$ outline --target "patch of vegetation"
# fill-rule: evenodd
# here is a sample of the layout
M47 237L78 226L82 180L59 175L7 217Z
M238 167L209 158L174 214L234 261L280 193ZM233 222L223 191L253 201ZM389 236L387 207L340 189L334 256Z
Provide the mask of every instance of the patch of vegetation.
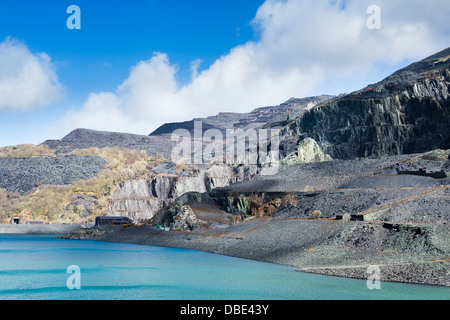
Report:
M38 156L51 156L51 157L55 156L55 152L46 145L38 145L38 146L30 144L22 144L24 145L10 146L0 148L0 157L5 158L7 157L10 158L37 157Z
M143 151L115 147L113 148L94 148L75 150L71 154L82 156L96 156L102 158L109 164L92 179L79 181L72 184L63 186L53 185L41 185L23 195L9 192L0 188L0 223L9 223L11 217L22 217L26 220L37 220L46 223L74 223L93 222L96 216L106 215L113 195L118 186L126 180L149 177L151 169L167 161L162 156L150 157ZM18 146L21 155L30 154L37 155L40 149L44 153L45 149L22 148ZM4 154L15 155L20 153L6 152L3 147ZM26 154L25 150L35 150Z

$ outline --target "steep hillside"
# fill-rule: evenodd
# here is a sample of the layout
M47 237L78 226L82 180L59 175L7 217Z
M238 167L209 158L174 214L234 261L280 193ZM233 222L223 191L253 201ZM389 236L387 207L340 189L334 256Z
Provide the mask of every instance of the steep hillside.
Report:
M126 133L110 132L100 131L85 129L76 129L64 137L60 140L47 140L41 144L49 147L57 153L67 153L77 149L98 148L115 147L119 147L136 150L143 150L147 151L148 155L153 156L162 155L169 159L170 153L174 144L170 140L170 136L166 137L151 137L143 135L139 135Z
M161 157L151 157L144 151L121 148L101 148L78 149L68 154L49 155L45 157L35 155L43 153L41 146L31 146L23 147L19 146L13 151L23 157L0 157L0 223L9 223L11 217L22 217L26 221L42 221L46 223L71 223L92 222L96 216L107 214L113 194L120 184L126 181L148 177L151 169L166 161ZM1 150L6 155L11 155L9 150ZM30 156L24 158L25 153Z
M317 141L325 153L336 159L352 159L358 157L374 157L378 156L419 153L437 149L450 149L450 75L450 48L396 72L379 83L370 85L364 89L315 107L291 123L283 130L282 139L282 150L285 155L292 151L299 142L308 136Z

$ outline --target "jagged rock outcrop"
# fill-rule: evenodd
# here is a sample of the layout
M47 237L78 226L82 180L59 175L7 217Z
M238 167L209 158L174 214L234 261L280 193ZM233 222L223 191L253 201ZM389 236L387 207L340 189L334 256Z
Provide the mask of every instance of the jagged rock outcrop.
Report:
M170 228L170 230L193 230L207 225L207 222L197 218L191 207L187 205L182 205L174 204L168 206L162 210L158 212L156 216L151 220L154 224Z
M436 149L450 149L450 75L450 48L396 72L389 77L378 83L361 90L324 104L317 106L298 118L284 129L282 135L282 152L286 154L290 153L300 141L308 137L316 140L324 152L336 159L351 159L359 157L371 157L403 154L420 153Z
M280 161L280 165L293 165L301 163L319 162L332 161L333 159L328 155L323 152L320 147L315 140L310 138L306 138L306 139L300 142L296 149L296 150Z
M175 170L172 163L167 163L153 170L156 175L149 179L128 180L121 184L114 193L109 210L109 215L118 216L126 216L137 222L144 222L152 219L156 212L171 203L184 194L191 192L202 193L208 192L218 187L225 187L238 180L239 176L235 174L232 168L218 165L188 173Z
M153 217L155 213L170 203L176 198L189 191L206 192L206 181L204 173L200 173L191 177L160 175L150 179L129 180L120 185L116 192L114 193L109 212L110 215L115 215L126 216L137 222L147 221Z

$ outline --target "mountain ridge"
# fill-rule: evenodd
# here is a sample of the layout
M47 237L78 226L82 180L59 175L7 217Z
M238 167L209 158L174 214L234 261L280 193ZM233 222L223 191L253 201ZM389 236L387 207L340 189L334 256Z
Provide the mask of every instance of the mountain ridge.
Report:
M396 72L377 83L360 90L323 104L318 105L289 123L283 130L281 139L283 157L291 152L300 141L306 138L312 138L323 148L324 152L337 159L347 159L427 152L434 149L450 149L450 87L450 61L447 57L450 52L450 47L438 53L413 64Z
M292 98L276 106L259 107L247 113L225 112L221 112L216 115L203 118L197 118L182 122L168 123L164 124L152 132L149 136L155 136L169 134L178 129L186 129L191 132L193 132L195 121L202 121L203 131L210 129L218 129L224 132L228 129L243 129L243 130L260 128L268 124L274 124L280 126L290 120L304 113L317 104L335 99L341 95L334 96L332 95L321 95L319 96L300 98Z
M450 149L450 132L445 122L450 120L448 109L450 92L450 47L435 54L406 66L380 81L348 94L329 95L301 98L292 98L277 106L261 107L247 113L221 112L217 115L174 123L165 123L148 135L99 131L87 129L76 129L60 140L48 140L41 143L62 153L79 148L100 147L122 147L145 150L151 155L162 154L166 157L170 156L170 150L175 144L170 141L170 134L177 129L186 129L193 134L195 121L201 121L203 132L209 129L217 129L224 132L228 129L282 128L282 138L281 153L283 157L292 152L300 141L306 138L313 138L331 157L339 159L348 159L429 151L433 149ZM427 132L426 126L431 127L435 120L439 127L431 133ZM430 147L420 147L419 143ZM420 143L413 142L420 139Z
M72 131L61 139L59 140L46 140L39 145L46 145L52 149L57 150L56 153L67 153L77 149L86 149L94 147L98 148L113 147L123 147L131 149L147 151L148 155L153 156L160 154L166 157L170 157L170 151L174 144L168 139L164 137L152 137L145 135L117 132L103 131L81 128L79 128Z

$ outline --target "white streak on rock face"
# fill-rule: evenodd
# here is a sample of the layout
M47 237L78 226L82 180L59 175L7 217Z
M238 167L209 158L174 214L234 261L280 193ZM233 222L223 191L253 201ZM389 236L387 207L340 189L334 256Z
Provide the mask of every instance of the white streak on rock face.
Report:
M158 176L150 180L144 179L126 181L121 185L119 187L113 196L113 200L109 209L109 215L118 216L126 216L130 218L135 222L142 222L151 219L158 210L167 203L171 202L173 191L178 183L179 177Z
M301 163L319 162L332 161L333 159L328 155L323 152L320 147L314 139L308 138L304 139L306 140L301 141L297 147L296 151L293 152L281 161L281 165L293 165Z

